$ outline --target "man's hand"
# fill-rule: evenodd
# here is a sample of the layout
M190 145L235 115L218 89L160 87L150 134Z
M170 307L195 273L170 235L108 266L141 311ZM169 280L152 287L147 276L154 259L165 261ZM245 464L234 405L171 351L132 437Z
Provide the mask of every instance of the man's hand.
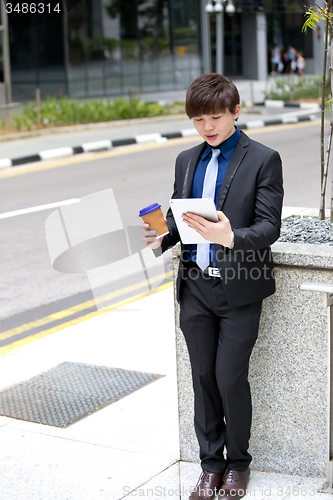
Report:
M207 220L200 216L191 213L187 213L183 215L183 219L190 227L194 229L206 239L214 243L220 244L227 247L233 242L233 232L229 220L222 211L217 211L217 213L219 220L218 222L211 222Z
M145 223L142 223L141 226L143 229L143 239L142 241L146 243L147 247L152 249L156 249L161 246L162 241L164 237L158 238L156 238L157 234L156 230L150 228L149 224Z

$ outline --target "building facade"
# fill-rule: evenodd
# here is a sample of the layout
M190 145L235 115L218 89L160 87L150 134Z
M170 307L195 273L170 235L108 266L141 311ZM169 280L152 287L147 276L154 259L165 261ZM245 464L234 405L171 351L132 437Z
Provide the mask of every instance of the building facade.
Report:
M38 23L34 25L32 12L30 24L27 16L8 14L11 72L13 100L24 101L34 98L36 86L40 88L42 96L62 94L80 98L90 98L125 95L142 95L146 92L182 89L190 84L194 78L203 72L216 70L217 15L206 13L205 8L207 0L93 0L75 0L59 15L39 17ZM291 45L303 53L307 63L307 73L321 73L323 46L323 30L304 35L301 30L304 20L304 0L221 0L225 7L232 1L236 10L232 15L222 14L223 73L231 78L264 79L270 71L270 53L274 42L282 48Z

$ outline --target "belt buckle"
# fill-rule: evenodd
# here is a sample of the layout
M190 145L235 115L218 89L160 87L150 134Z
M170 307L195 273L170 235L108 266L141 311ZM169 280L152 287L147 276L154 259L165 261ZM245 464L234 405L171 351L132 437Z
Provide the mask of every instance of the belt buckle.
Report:
M220 272L218 268L214 267L209 267L208 270L208 275L211 277L220 277Z

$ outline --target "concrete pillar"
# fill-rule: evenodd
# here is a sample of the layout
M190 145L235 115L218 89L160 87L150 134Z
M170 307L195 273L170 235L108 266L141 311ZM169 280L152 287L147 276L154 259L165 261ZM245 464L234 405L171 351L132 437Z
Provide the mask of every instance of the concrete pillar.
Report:
M5 85L4 83L0 83L0 105L2 105L6 104L6 92Z
M256 13L243 13L242 18L242 57L243 77L247 79L261 80L265 80L267 76L267 25L265 13L258 12Z
M0 6L1 12L1 19L0 32L2 35L2 45L3 65L4 77L5 97L6 103L9 104L12 102L12 94L11 77L10 54L9 43L8 22L8 18L5 3L2 1Z
M313 38L313 58L312 62L313 66L311 74L322 74L323 70L324 55L325 45L325 25L324 21L320 21L316 29L312 34ZM330 61L328 61L328 68L330 64Z

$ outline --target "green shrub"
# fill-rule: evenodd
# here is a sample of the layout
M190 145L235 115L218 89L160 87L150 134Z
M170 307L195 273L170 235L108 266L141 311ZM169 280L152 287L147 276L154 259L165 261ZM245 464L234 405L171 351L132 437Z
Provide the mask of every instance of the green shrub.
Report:
M21 131L22 126L23 122L22 116L18 115L13 117L13 123L15 128L19 131Z
M28 131L31 131L33 123L33 122L29 117L25 116L23 116L23 121Z
M53 97L48 97L42 100L40 113L41 115L41 120L44 125L48 124L52 126L71 125L86 123L107 122L107 121L165 115L169 113L168 109L156 103L150 104L135 98L128 100L121 98L113 100L99 99L101 100L81 101L64 96L61 100ZM25 106L21 120L21 128L23 122L30 131L33 124L37 122L36 102L30 102Z
M165 50L169 48L169 44L168 40L162 37L158 37L158 38L151 36L150 36L143 39L143 44L153 51L158 50Z
M179 43L180 42L189 41L193 41L197 40L198 35L196 29L192 29L191 27L185 27L181 28L174 28L173 32L174 36L174 40Z
M183 101L176 101L170 105L170 112L173 113L185 113L185 102Z
M317 75L313 76L306 76L302 79L295 75L283 77L274 79L269 90L265 95L265 99L290 100L298 100L304 98L316 99L321 97L321 76ZM326 98L330 93L330 82L328 77L326 83L325 94Z
M149 116L159 116L164 115L169 113L169 111L166 107L162 106L157 103L152 103L148 105L149 112Z

